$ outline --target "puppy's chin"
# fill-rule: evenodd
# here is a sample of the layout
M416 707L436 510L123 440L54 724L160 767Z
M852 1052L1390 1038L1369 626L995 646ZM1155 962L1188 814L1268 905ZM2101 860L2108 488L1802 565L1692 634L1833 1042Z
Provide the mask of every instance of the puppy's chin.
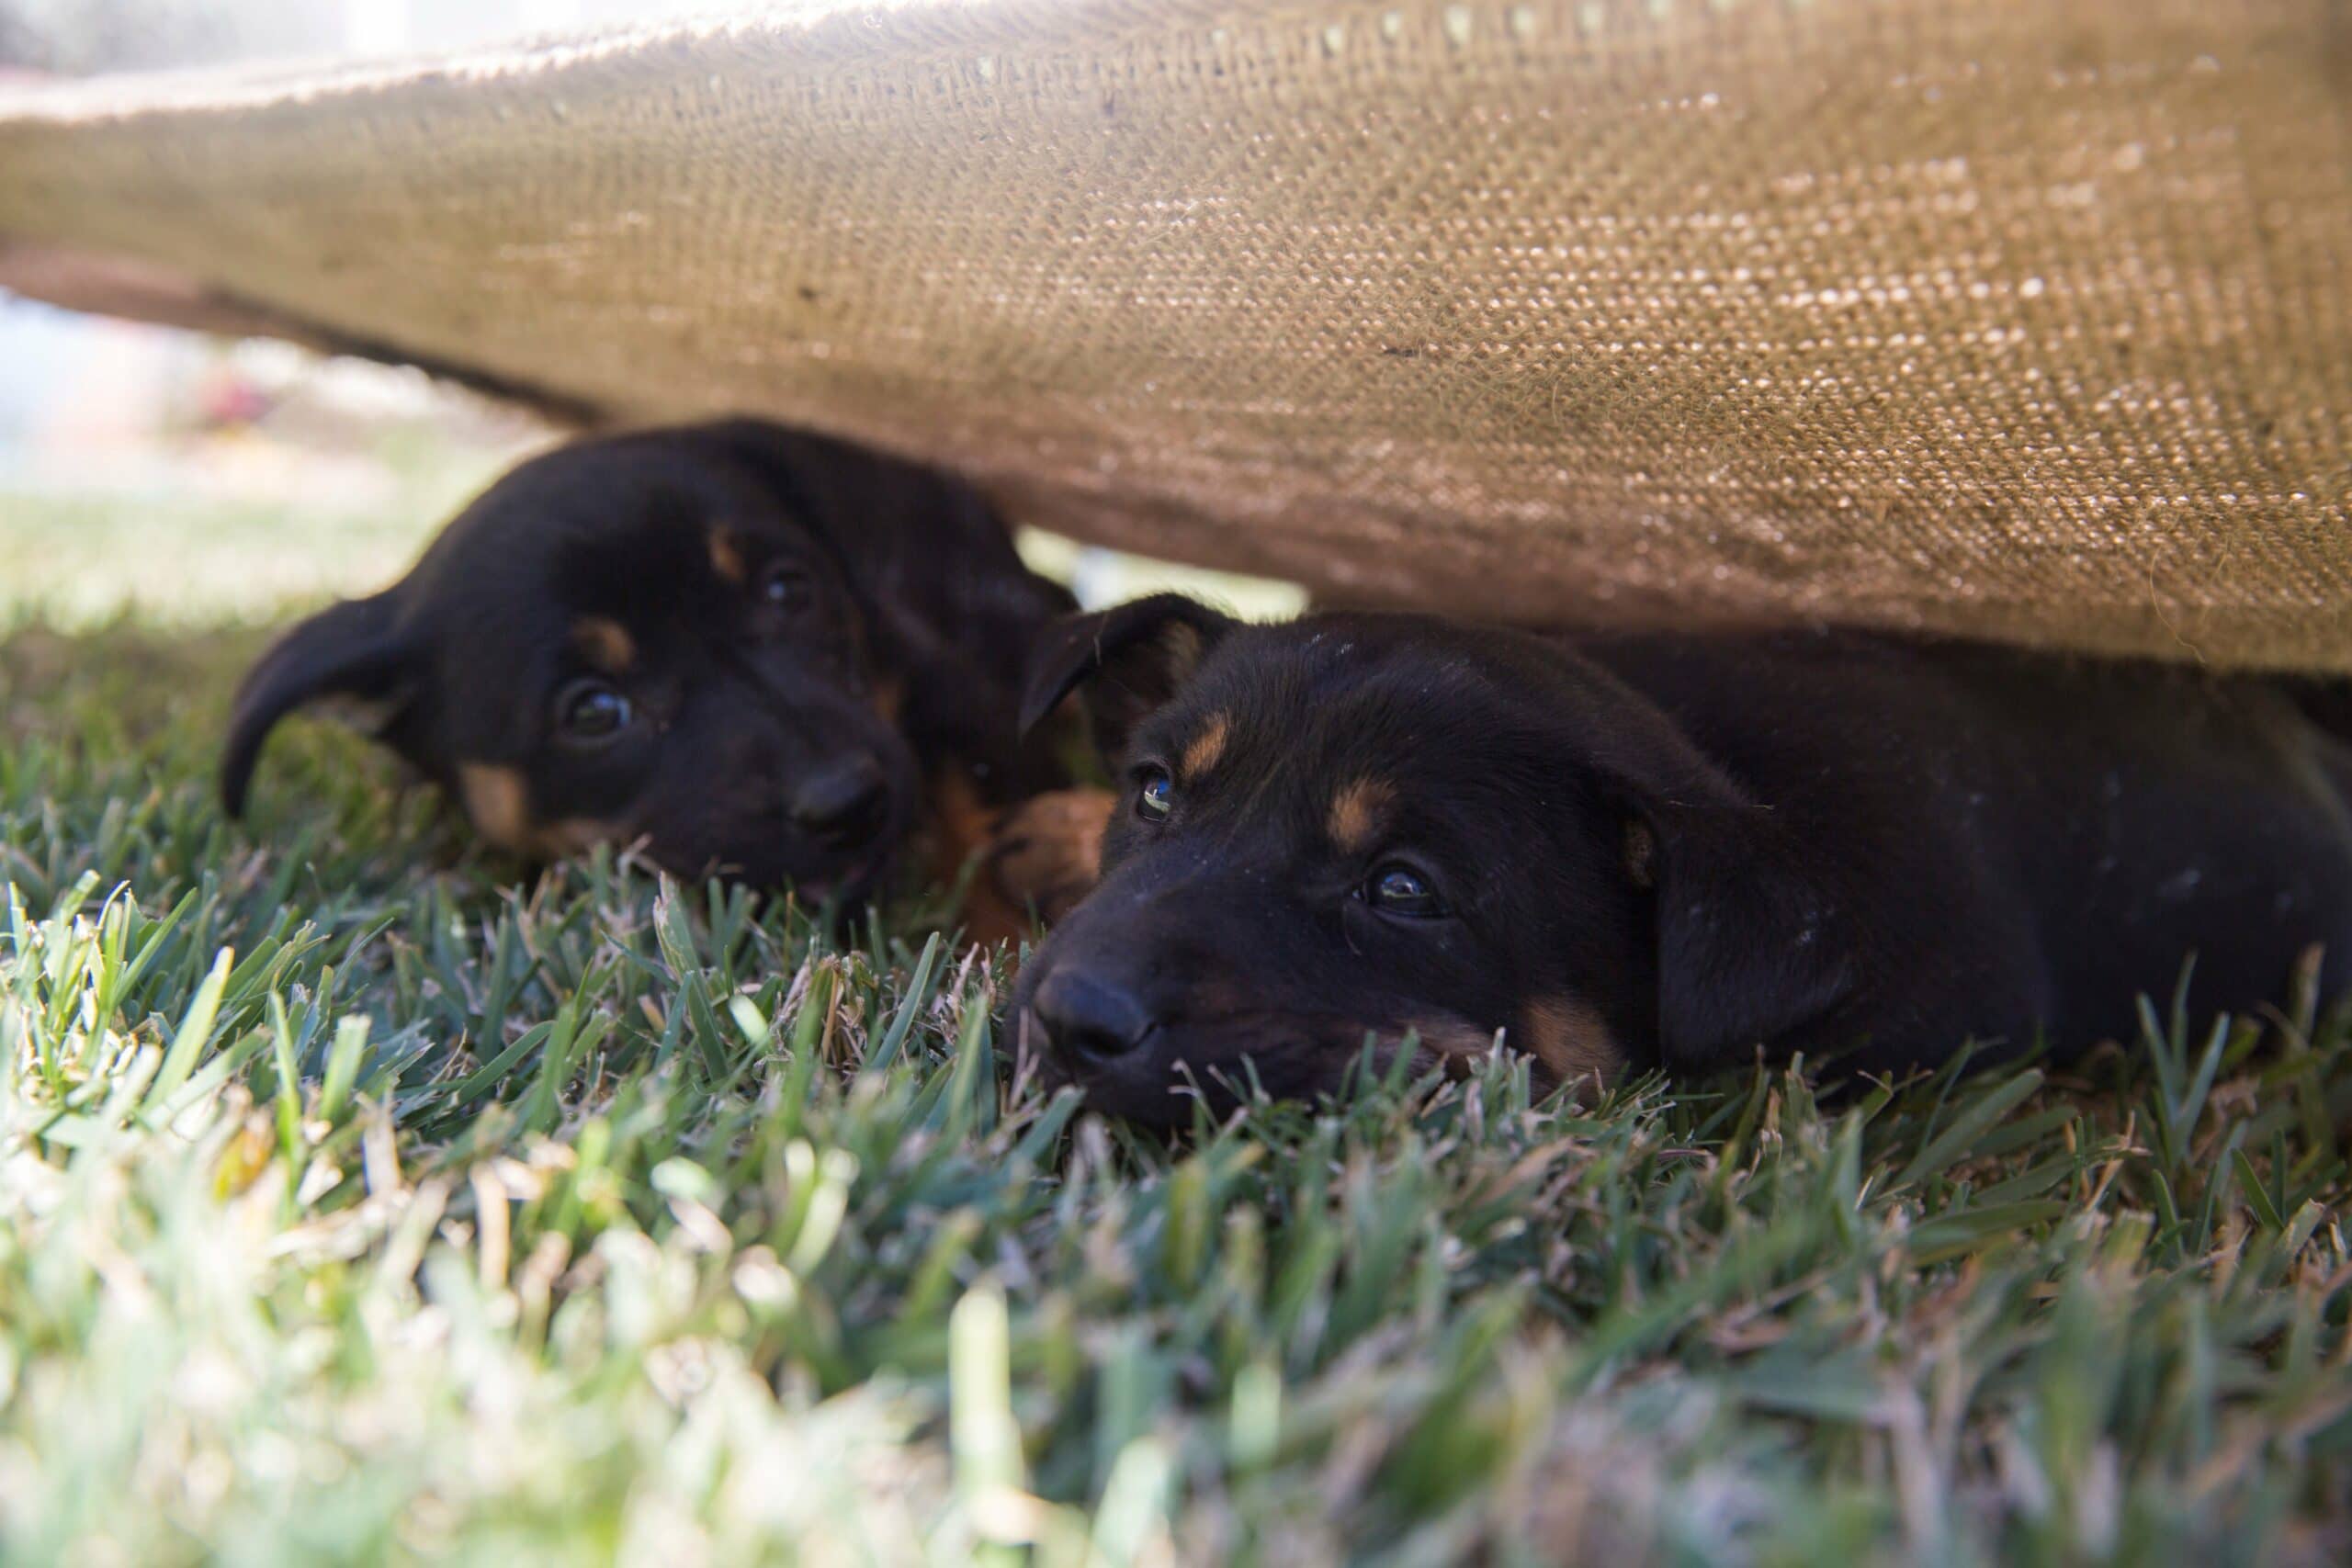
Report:
M850 851L833 851L800 839L777 820L764 821L721 836L715 850L708 835L665 842L657 831L648 842L648 857L665 873L684 882L718 879L771 896L792 895L805 909L831 907L853 914L887 888L903 863L907 825L903 814L897 814L867 844Z
M1374 1039L1374 1065L1385 1065L1405 1032L1327 1017L1254 1012L1163 1025L1134 1051L1115 1056L1076 1055L1053 1047L1024 999L1018 1016L1018 1047L1048 1088L1080 1088L1090 1109L1140 1123L1170 1128L1189 1123L1198 1105L1221 1117L1237 1108L1254 1088L1274 1100L1307 1100L1340 1091L1368 1035ZM1425 1044L1416 1051L1416 1072L1430 1048Z
M811 910L831 909L837 920L847 921L862 910L891 881L897 860L892 850L884 847L864 860L854 860L835 868L785 877L776 891L789 891L803 908Z

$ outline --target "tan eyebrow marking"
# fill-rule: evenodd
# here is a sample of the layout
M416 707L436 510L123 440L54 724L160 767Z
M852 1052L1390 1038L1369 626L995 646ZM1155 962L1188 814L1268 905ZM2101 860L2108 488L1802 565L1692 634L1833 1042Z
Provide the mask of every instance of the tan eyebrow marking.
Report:
M725 525L714 525L710 530L707 541L708 555L714 571L723 580L739 585L748 581L748 567L734 532Z
M1328 831L1333 842L1344 851L1358 851L1368 845L1379 825L1378 817L1394 800L1393 787L1381 780L1362 778L1341 788L1332 799L1327 819Z
M1523 1044L1557 1084L1581 1087L1596 1095L1615 1081L1626 1065L1625 1054L1598 1010L1579 999L1565 995L1535 998L1525 1009Z
M1182 774L1187 780L1195 779L1213 769L1225 752L1230 728L1228 716L1221 712L1212 716L1205 726L1185 748L1182 757Z
M576 621L571 628L574 643L589 661L606 673L624 674L635 665L638 652L634 638L622 624L609 617L589 616Z

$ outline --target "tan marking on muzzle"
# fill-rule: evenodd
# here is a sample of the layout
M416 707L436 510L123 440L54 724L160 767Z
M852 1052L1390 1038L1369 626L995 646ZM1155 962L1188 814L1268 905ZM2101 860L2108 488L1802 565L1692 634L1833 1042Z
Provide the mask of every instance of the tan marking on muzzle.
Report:
M606 843L625 843L635 836L627 826L599 819L584 818L566 818L537 828L529 852L536 858L550 862L584 856L597 845Z
M734 532L724 525L711 527L707 540L708 558L715 573L722 580L741 586L749 579L748 566Z
M575 622L571 629L574 644L590 663L605 673L618 675L627 673L636 665L638 651L633 637L620 622L605 616L586 616Z
M469 818L484 839L508 852L540 862L554 862L583 854L599 843L622 841L631 835L623 825L582 818L568 818L541 825L531 814L527 782L517 769L503 764L464 762L458 769L460 800Z
M1183 777L1189 782L1199 778L1214 768L1224 754L1229 736L1230 725L1227 715L1219 713L1211 716L1204 727L1185 747L1181 759Z
M481 762L463 762L458 768L461 803L477 831L496 845L520 852L532 835L527 783L518 770L503 765Z
M1626 1055L1600 1013L1588 1004L1567 995L1539 998L1527 1005L1519 1042L1558 1084L1578 1087L1596 1094L1613 1083L1625 1066Z
M1442 1014L1414 1020L1408 1026L1420 1054L1442 1066L1449 1077L1461 1078L1473 1075L1495 1047L1497 1032L1452 1015Z
M1326 819L1330 840L1341 850L1351 852L1366 848L1378 829L1381 816L1395 798L1391 785L1376 779L1360 779L1340 790L1333 798Z

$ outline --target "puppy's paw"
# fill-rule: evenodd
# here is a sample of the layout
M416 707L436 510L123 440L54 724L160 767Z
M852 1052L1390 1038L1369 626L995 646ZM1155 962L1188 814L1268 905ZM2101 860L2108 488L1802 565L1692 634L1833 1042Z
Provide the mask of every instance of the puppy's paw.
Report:
M1091 891L1099 876L1102 840L1117 796L1103 790L1067 790L1040 795L1007 811L990 850L987 873L998 891L1015 908L1033 908L1047 924L1057 921Z

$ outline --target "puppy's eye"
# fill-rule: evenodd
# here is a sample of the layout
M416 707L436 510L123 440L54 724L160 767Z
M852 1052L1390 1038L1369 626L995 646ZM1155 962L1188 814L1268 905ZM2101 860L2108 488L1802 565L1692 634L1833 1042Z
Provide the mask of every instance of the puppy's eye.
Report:
M1379 868L1364 885L1361 894L1373 908L1388 914L1415 919L1437 918L1444 913L1443 906L1427 878L1410 867L1395 862Z
M1156 823L1165 821L1173 808L1173 779L1165 770L1154 768L1146 771L1139 778L1136 806L1136 814L1145 820Z
M761 575L756 585L759 595L765 603L788 610L797 609L807 602L809 591L808 577L803 570L788 562L780 562L768 567Z
M589 679L573 682L558 693L554 709L557 727L564 739L577 742L594 743L610 739L629 726L634 717L633 706L627 696L604 681Z

